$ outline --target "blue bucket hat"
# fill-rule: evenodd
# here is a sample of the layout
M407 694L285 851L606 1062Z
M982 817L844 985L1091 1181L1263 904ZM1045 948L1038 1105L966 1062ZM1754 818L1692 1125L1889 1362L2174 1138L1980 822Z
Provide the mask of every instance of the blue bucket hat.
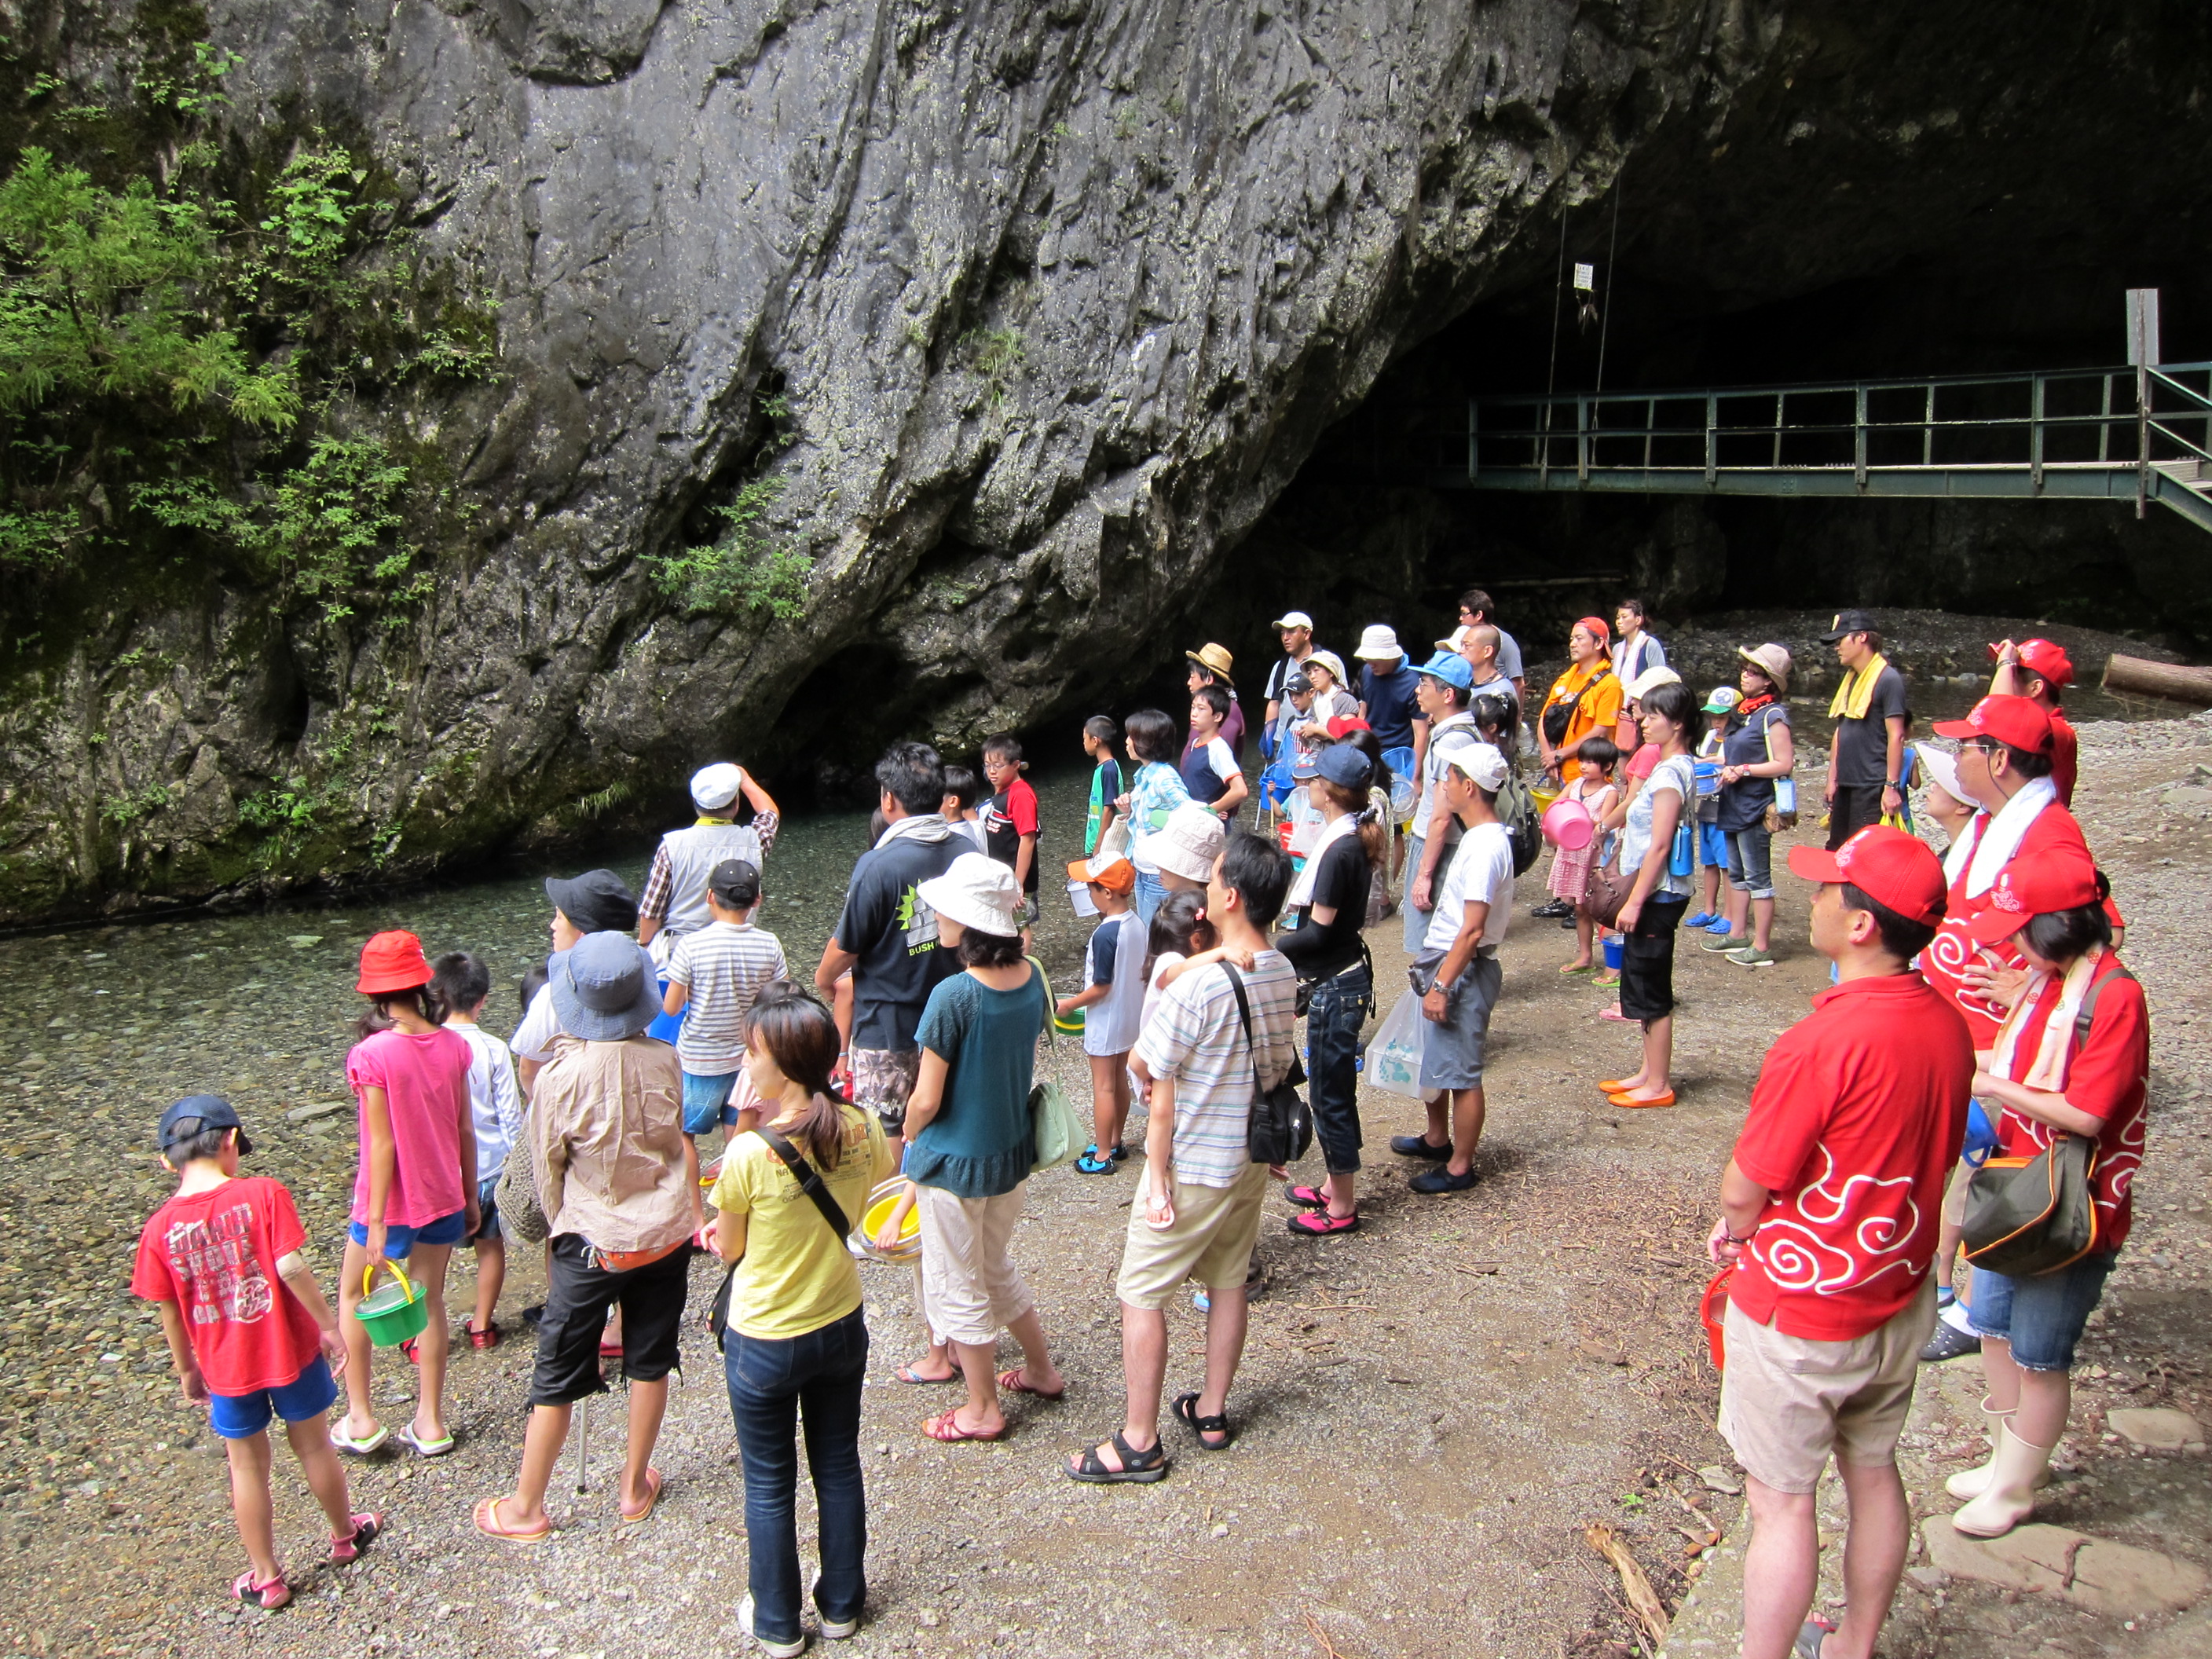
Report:
M645 1030L662 1011L657 987L657 971L648 951L622 933L602 931L586 935L564 954L553 958L549 987L562 1033L587 1041L622 1041Z
M1414 670L1417 673L1434 677L1460 690L1470 690L1472 684L1472 666L1458 653L1439 651L1427 663Z

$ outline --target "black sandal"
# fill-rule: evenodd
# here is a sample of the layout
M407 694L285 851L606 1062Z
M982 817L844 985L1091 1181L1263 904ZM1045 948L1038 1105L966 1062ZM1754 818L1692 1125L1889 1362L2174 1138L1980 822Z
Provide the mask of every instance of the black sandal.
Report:
M1225 1413L1200 1418L1197 1413L1198 1392L1190 1392L1178 1396L1172 1403L1173 1413L1197 1434L1200 1449L1208 1451L1225 1450L1232 1444L1236 1437L1230 1428ZM1218 1442L1207 1440L1207 1435L1218 1435L1223 1437Z
M1164 1479L1169 1468L1163 1443L1156 1441L1154 1446L1141 1452L1129 1446L1121 1431L1115 1431L1109 1441L1123 1464L1118 1471L1103 1463L1096 1445L1085 1448L1079 1466L1063 1465L1063 1472L1072 1480L1092 1484L1150 1483Z

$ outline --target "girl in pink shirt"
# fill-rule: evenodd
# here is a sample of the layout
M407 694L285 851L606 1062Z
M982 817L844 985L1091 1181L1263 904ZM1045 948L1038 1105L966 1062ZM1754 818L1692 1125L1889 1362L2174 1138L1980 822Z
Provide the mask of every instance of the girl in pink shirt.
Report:
M348 1054L345 1075L359 1102L360 1158L341 1279L341 1326L349 1353L344 1375L349 1410L331 1435L339 1450L363 1455L382 1445L390 1432L374 1420L371 1393L372 1344L353 1310L366 1293L364 1279L373 1262L404 1261L427 1305L428 1326L408 1350L422 1371L416 1414L398 1437L426 1457L450 1451L455 1443L442 1422L442 1392L449 1345L443 1291L451 1250L479 1230L475 1147L468 1079L471 1052L465 1040L441 1025L428 962L415 934L397 930L374 935L363 948L357 988L372 1004L360 1023L362 1039Z

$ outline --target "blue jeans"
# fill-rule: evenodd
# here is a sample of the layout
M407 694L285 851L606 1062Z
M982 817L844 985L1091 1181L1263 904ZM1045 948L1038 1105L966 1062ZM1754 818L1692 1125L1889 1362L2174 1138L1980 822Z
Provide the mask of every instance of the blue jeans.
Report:
M2025 1370L2067 1371L2074 1362L2075 1347L2088 1316L2100 1301L2102 1287L2116 1260L2116 1252L2087 1255L2057 1271L2030 1277L2011 1278L1978 1267L1973 1269L1969 1325L1976 1335L2008 1340L2014 1362Z
M682 1073L684 1132L694 1137L708 1133L725 1121L725 1109L732 1093L738 1073L734 1071L720 1074L697 1074L686 1071ZM728 1121L735 1121L733 1113Z
M1359 1032L1373 1000L1372 975L1364 962L1314 987L1308 1016L1308 1063L1315 1133L1322 1147L1326 1168L1331 1175L1352 1173L1360 1167L1361 1130L1357 1102L1357 1063Z
M1141 922L1148 928L1152 916L1164 899L1167 891L1159 875L1136 871L1134 874L1134 908Z
M732 1328L724 1340L726 1378L741 1454L756 1634L781 1643L800 1638L801 1583L793 1512L797 1472L794 1421L801 1417L817 1510L821 1570L814 1596L824 1620L857 1620L865 1601L866 1503L859 1446L863 1380L870 1343L860 1310L816 1331L787 1340L750 1338Z
M1761 824L1729 833L1726 865L1728 878L1732 888L1747 892L1753 898L1772 899L1776 895L1771 872L1770 834Z

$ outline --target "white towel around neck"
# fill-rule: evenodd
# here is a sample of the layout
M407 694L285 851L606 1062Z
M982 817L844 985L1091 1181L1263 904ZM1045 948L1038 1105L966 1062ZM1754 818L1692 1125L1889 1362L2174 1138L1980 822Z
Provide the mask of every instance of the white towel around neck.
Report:
M1968 897L1979 897L1993 888L1997 878L2019 849L2030 826L2045 808L2057 803L2057 787L2048 777L2032 779L1993 816L1985 811L1976 817L1966 890ZM1947 859L1946 876L1955 881L1957 872Z
M1308 852L1304 864L1293 882L1285 902L1288 908L1310 905L1322 854L1335 842L1358 830L1361 813L1348 811L1326 826Z

